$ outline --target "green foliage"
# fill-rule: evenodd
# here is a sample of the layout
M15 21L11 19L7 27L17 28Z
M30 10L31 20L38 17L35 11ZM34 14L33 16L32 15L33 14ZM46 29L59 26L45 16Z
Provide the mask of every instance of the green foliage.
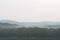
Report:
M27 28L23 27L25 28L17 28L5 29L0 29L0 37L60 37L60 29L53 29L41 28L36 27L32 28Z

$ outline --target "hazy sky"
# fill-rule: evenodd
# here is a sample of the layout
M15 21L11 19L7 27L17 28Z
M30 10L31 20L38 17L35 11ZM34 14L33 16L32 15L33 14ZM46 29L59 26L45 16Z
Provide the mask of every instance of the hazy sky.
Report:
M0 0L0 19L4 19L13 20L24 22L34 22L47 21L60 21L60 0Z

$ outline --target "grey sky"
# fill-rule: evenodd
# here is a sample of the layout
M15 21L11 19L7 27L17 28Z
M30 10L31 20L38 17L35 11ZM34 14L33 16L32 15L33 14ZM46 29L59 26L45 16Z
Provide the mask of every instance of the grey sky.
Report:
M13 20L25 22L28 21L26 22L30 21L29 22L31 21L33 22L42 21L60 21L60 0L0 0L0 19L6 19L10 20L8 19Z

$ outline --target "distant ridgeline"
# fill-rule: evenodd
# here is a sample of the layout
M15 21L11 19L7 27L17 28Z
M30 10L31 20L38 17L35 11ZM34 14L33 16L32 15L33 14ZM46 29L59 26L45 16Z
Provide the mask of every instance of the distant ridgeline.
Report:
M16 28L25 27L34 27L47 28L51 28L56 29L60 28L60 22L20 22L9 20L0 20L0 28L14 28L18 27Z
M15 27L19 25L16 24L12 24L6 23L0 23L0 28L17 28Z

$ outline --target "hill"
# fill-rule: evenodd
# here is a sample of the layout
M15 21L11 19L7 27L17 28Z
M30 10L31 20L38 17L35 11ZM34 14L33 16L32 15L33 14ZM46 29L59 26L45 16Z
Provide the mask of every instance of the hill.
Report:
M33 26L44 27L60 27L60 22L54 22L50 21L38 22L20 22L9 20L0 20L0 24L3 26L7 26L5 25L9 26L7 25L12 26L13 26L13 27L17 25L19 25L21 27L25 26L26 27L30 27L28 26L35 27ZM4 25L1 24L2 22L3 24Z
M4 23L0 23L0 28L17 28L15 27L19 25L14 24Z

